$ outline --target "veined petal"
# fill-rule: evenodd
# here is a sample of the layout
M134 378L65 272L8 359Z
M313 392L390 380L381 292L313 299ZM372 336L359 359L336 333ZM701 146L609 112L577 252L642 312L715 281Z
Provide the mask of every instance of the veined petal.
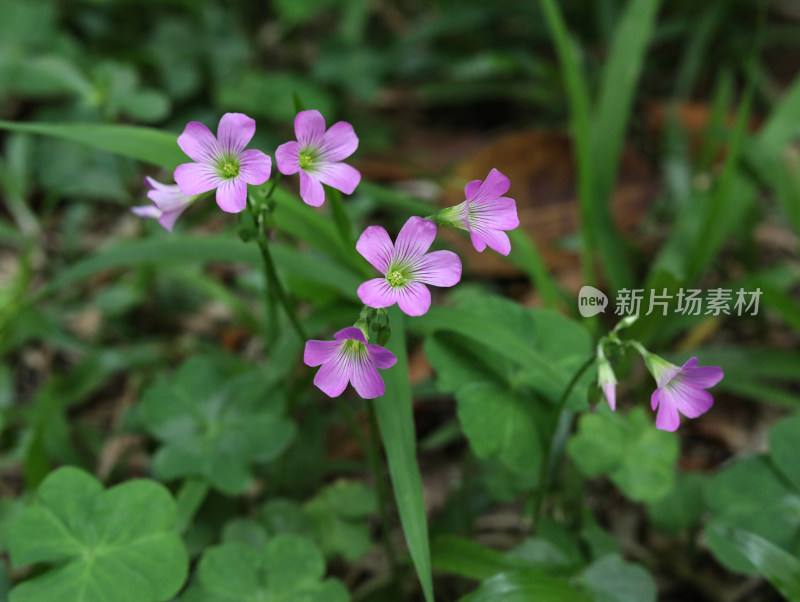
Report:
M205 193L219 186L224 181L212 166L202 163L187 163L178 166L175 170L174 175L175 180L182 194L189 196Z
M363 283L358 287L357 292L359 299L366 305L373 308L382 308L391 306L397 301L398 295L397 290L392 287L385 278L374 278Z
M436 237L437 229L436 225L432 222L424 219L420 217L414 216L407 221L400 231L395 242L395 250L394 259L401 262L410 262L425 254L428 250Z
M165 211L158 219L159 224L168 231L172 232L176 221L186 208L186 206L170 211Z
M304 363L311 367L320 365L330 360L335 355L342 343L337 341L308 340L306 343L304 351Z
M512 230L519 226L519 221L517 213L516 203L513 199L506 197L500 197L494 200L479 202L474 202L470 203L469 212L470 212L469 219L471 223L488 229L503 230Z
M722 368L715 366L707 366L701 367L697 366L698 362L696 357L692 357L682 368L677 378L682 382L698 387L704 388L708 388L717 384L724 376Z
M382 226L373 225L366 228L362 233L356 245L357 250L369 263L383 274L386 274L394 254L394 246L387 232Z
M482 229L471 229L471 239L476 250L480 252L484 250L487 245L494 250L499 253L506 256L510 253L511 247L510 241L506 233L500 230Z
M194 161L205 163L211 163L220 151L217 140L209 129L203 124L196 121L192 121L187 124L182 134L178 137L177 141L180 148Z
M337 189L346 194L352 194L360 182L361 178L360 172L351 166L344 163L329 163L322 164L313 172L322 183Z
M701 388L681 382L679 383L672 383L666 388L662 390L662 399L669 398L670 402L683 414L689 418L696 418L710 409L713 405L713 399L710 393Z
M296 173L301 170L299 163L300 142L290 141L279 146L276 150L276 160L277 166L280 172L285 175L290 175Z
M431 304L431 297L430 292L425 285L418 282L410 282L396 289L398 307L409 316L420 316L425 314L428 310Z
M164 186L160 188L154 188L148 191L147 195L153 202L153 204L163 211L167 212L186 209L194 200L181 193L180 188L176 185L172 186Z
M239 177L222 181L217 188L216 200L219 207L224 211L231 213L238 213L245 209L247 196L247 184Z
M479 201L498 198L507 192L510 186L510 182L508 178L496 169L492 169L485 180L476 192L475 196L470 200Z
M387 369L393 366L397 361L397 357L390 351L380 346L367 344L366 346L370 360L377 368L383 369Z
M362 330L356 326L352 326L343 329L334 334L334 339L339 340L356 340L366 344L366 338Z
M357 149L359 141L351 124L343 121L339 121L330 127L324 134L320 150L325 161L338 162L348 157Z
M217 138L220 149L224 152L235 154L239 154L247 145L251 140L255 132L256 126L255 120L244 114L240 113L225 113L219 123L217 133Z
M239 176L246 184L258 185L262 184L268 180L270 176L272 163L270 157L261 151L256 149L250 149L242 152L240 156L240 171Z
M656 423L656 427L661 430L673 432L678 428L680 421L678 410L675 406L668 402L668 400L662 397L657 416Z
M300 112L296 115L294 123L295 133L298 141L302 147L309 146L313 146L319 148L322 144L325 131L325 122L324 118L320 112L316 110L305 110Z
M657 388L651 395L651 409L656 410L661 400L661 389Z
M351 361L347 354L340 350L330 360L323 364L315 376L313 383L329 397L337 397L343 393L351 377L352 367Z
M462 264L459 258L454 252L444 250L429 253L419 258L413 268L414 279L419 282L442 287L452 287L460 281L462 272Z
M470 201L472 197L476 195L481 186L482 182L481 180L473 180L466 185L465 190L465 197L467 201Z
M314 176L303 170L300 170L300 194L303 201L307 204L314 207L319 207L324 203L325 197L324 190L321 182Z
M382 396L385 392L385 385L375 366L369 361L367 357L363 357L353 361L350 381L355 389L359 396L365 399L371 399Z

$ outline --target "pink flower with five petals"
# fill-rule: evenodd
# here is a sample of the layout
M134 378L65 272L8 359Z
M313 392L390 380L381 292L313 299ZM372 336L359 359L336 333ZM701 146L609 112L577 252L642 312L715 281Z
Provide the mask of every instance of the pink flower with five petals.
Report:
M324 116L317 110L304 110L296 115L294 125L297 141L286 142L276 149L276 161L279 171L285 175L291 175L300 171L300 196L306 204L316 207L322 206L325 199L324 184L351 195L361 180L361 175L354 167L341 162L358 148L358 139L350 123L339 121L326 130Z
M224 212L239 213L246 207L247 184L258 185L269 180L271 169L271 158L258 149L244 150L255 133L255 121L246 115L239 113L227 113L220 119L216 138L204 124L195 121L189 122L178 139L179 147L195 162L178 165L173 176L182 193L188 196L201 194L216 189L217 204Z
M657 388L651 397L651 408L658 411L656 425L659 430L674 431L679 427L680 413L689 418L696 418L710 409L713 405L713 398L705 389L715 386L723 377L723 369L715 366L699 367L697 357L692 357L680 368L650 353L646 358L646 362L657 383Z
M152 201L152 205L147 205L134 207L130 210L139 217L157 219L160 225L168 231L172 232L175 222L182 212L194 202L195 198L183 195L177 185L167 185L147 176L144 182L151 188L147 193L148 198Z
M458 283L461 277L462 267L461 261L455 253L444 250L427 253L436 236L437 228L434 223L419 217L411 217L400 231L394 245L385 229L380 226L369 226L361 235L356 245L357 251L385 276L369 280L359 286L357 293L362 302L369 307L378 308L387 307L397 303L402 311L411 316L419 316L426 313L431 303L431 295L425 284L443 287L451 287Z

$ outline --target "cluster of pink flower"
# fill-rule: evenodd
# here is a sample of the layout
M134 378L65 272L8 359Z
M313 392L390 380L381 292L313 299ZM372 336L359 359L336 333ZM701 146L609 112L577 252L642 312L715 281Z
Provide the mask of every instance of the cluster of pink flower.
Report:
M394 244L382 226L368 226L361 235L356 246L359 253L384 276L365 281L358 289L358 296L367 307L378 309L396 304L409 316L422 316L431 305L431 294L425 285L452 287L460 281L462 266L457 254L445 250L428 252L437 234L437 223L467 230L477 251L483 251L487 246L507 256L510 251L510 242L505 232L519 226L515 200L503 196L511 186L508 178L494 168L484 181L476 180L466 185L464 202L440 212L431 219L411 217L400 231ZM247 185L261 185L269 179L272 165L270 157L257 149L245 150L255 132L255 121L243 113L226 113L220 121L216 136L202 123L190 122L178 138L178 145L194 162L178 165L174 173L175 185L167 185L146 177L151 205L133 208L133 212L142 217L158 219L161 226L171 232L178 216L202 195L216 189L217 205L226 212L237 213L247 208ZM342 162L358 148L358 139L351 124L341 121L326 129L324 117L317 110L305 110L296 115L294 126L297 140L284 143L275 150L278 171L288 176L300 172L300 196L307 205L318 207L325 202L325 184L347 194L353 193L362 178L356 169ZM322 365L314 380L315 385L331 397L339 396L350 381L361 398L374 398L384 394L384 384L377 370L391 367L397 360L393 354L380 346L367 344L366 328L358 325L336 332L333 341L307 341L304 360L308 366Z

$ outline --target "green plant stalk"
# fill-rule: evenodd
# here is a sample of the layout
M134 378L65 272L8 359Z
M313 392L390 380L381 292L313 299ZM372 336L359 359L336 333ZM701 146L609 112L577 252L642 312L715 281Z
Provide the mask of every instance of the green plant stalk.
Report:
M257 238L257 242L262 256L267 284L267 297L271 299L270 290L277 299L283 308L299 338L304 341L309 339L293 308L280 282L270 250L269 243L266 233L260 231Z
M349 219L346 213L341 193L339 190L326 186L326 191L330 197L332 214L333 214L334 221L345 245L348 248L354 248L355 244L353 236L352 227Z
M564 391L552 415L546 431L547 438L540 470L539 483L533 505L531 534L535 533L541 518L542 507L548 486L549 474L549 466L551 461L553 444L559 421L568 400L573 389L582 376L596 361L597 357L594 353L574 374Z

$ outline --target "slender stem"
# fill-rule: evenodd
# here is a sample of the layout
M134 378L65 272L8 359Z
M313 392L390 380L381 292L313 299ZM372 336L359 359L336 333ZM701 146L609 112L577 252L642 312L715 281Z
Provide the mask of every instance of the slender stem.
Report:
M539 525L545 495L547 490L549 477L549 470L552 454L554 441L559 421L571 393L575 386L587 369L591 367L596 360L596 355L591 355L575 373L564 391L552 415L546 431L547 438L540 470L539 483L534 501L532 531Z
M355 244L354 242L351 224L344 207L342 196L339 190L328 187L326 191L330 194L332 212L334 220L344 243L347 248L353 248Z
M282 286L278 277L274 262L271 255L268 238L265 234L260 232L257 239L259 248L262 256L268 286L281 304L298 336L303 340L308 340L308 337L293 308Z

